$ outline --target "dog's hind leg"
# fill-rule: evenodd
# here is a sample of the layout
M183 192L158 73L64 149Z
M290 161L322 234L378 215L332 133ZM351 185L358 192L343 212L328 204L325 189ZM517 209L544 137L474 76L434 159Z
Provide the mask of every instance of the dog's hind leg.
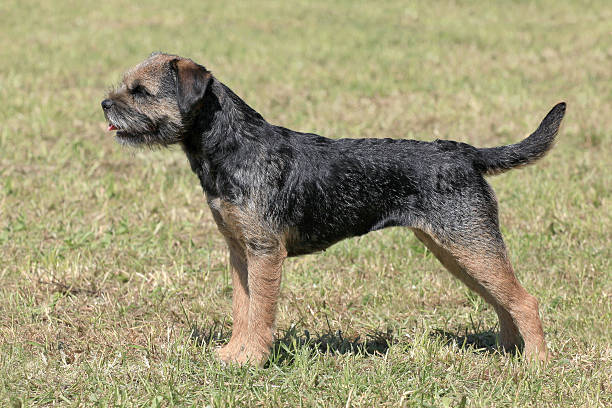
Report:
M521 348L521 336L524 341L524 353L527 357L543 361L547 360L547 353L542 326L539 315L537 300L524 289L517 279L510 263L499 232L492 234L499 237L499 241L492 245L479 245L479 240L458 240L458 242L441 239L432 232L427 233L420 229L413 229L415 234L451 273L480 295L493 306L499 318L500 328L499 341L504 349L511 351Z

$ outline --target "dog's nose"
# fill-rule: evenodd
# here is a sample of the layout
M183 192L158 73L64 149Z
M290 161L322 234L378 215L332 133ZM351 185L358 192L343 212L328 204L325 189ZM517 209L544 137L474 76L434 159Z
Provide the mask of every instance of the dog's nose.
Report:
M111 108L113 104L113 101L109 99L104 99L101 104L102 108L106 110Z

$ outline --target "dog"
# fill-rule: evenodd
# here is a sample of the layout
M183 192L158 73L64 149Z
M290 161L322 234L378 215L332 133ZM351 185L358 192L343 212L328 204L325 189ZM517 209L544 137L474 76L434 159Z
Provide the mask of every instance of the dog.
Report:
M500 230L496 197L485 177L530 164L544 156L552 147L566 109L565 102L558 103L529 137L516 144L490 148L477 148L467 144L445 140L430 142L389 138L329 139L315 134L298 132L271 124L202 66L189 59L163 53L153 53L144 61L125 73L122 83L101 102L109 131L116 131L116 139L123 144L148 147L180 145L200 182L213 217L229 248L233 289L233 329L230 341L216 352L221 360L231 363L264 365L274 338L274 326L281 279L281 268L285 258L321 251L341 240L392 226L408 227L452 274L492 305L499 318L499 344L507 351L521 350L529 358L545 361L548 356L536 298L528 293L515 277Z

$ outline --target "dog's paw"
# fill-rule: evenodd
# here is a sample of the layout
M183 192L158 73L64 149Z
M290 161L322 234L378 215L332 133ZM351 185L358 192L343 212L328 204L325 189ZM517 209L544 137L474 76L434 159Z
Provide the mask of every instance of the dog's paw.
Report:
M534 346L527 343L524 350L524 354L525 358L531 361L536 361L540 363L545 364L550 361L550 356L545 345Z
M218 358L223 362L227 364L236 364L240 366L245 365L251 365L261 367L265 364L268 359L269 352L247 342L236 341L234 342L230 341L227 345L222 347L216 351Z

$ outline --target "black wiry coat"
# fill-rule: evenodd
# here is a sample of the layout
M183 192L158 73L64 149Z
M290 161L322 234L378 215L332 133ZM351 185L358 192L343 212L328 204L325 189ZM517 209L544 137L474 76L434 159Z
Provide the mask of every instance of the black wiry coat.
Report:
M330 139L314 134L297 132L270 124L222 83L211 77L200 105L188 122L182 145L209 201L219 198L262 215L261 220L271 231L281 235L288 229L293 230L293 238L287 245L288 256L293 256L321 250L340 240L390 226L404 226L432 231L439 237L457 241L488 233L484 240L498 241L497 208L493 192L484 179L483 174L495 174L511 168L528 164L543 156L552 144L565 110L565 103L556 105L533 134L518 144L493 148L479 149L464 143L439 140L433 142L387 139ZM265 247L266 243L249 243L254 247Z

